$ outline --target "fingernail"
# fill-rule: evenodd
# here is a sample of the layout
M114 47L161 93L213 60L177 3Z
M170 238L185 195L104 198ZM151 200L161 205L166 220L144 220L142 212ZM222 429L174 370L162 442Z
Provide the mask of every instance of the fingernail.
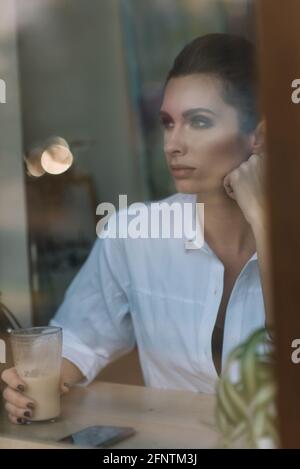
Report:
M34 404L30 402L29 402L26 407L30 409L34 409Z
M25 411L24 414L24 416L30 418L31 416L31 412L27 411Z
M25 388L24 385L20 384L17 386L18 391L23 392L24 392Z

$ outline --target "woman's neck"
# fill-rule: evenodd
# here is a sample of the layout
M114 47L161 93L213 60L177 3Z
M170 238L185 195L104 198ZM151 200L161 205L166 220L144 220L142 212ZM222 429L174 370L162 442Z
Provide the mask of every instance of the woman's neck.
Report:
M231 255L253 254L256 250L255 239L251 227L245 218L241 210L236 201L228 197L225 190L212 194L205 194L201 193L197 194L197 202L204 203L204 238L213 250L217 253L226 252Z

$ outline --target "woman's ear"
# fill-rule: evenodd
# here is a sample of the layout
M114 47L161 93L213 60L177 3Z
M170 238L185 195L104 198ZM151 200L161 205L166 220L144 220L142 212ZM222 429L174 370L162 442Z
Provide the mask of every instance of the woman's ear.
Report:
M265 121L261 120L257 126L251 137L251 147L252 153L257 154L264 154L265 150L265 136L266 128Z

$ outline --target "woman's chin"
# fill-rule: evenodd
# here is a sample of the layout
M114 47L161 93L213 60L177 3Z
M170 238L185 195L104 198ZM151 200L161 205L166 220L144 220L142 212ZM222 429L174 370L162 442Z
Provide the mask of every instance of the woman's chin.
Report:
M185 193L189 193L193 194L199 192L199 187L194 183L187 179L178 179L174 181L174 182L177 192Z
M201 182L189 179L174 179L175 188L177 192L191 194L211 194L213 197L217 194L223 196L225 192L223 184L218 181L210 181L212 180L201 181Z

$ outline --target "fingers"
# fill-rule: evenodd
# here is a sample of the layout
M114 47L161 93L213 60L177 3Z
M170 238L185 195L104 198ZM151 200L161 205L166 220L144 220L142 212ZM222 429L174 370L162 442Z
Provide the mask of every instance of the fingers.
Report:
M257 174L260 177L264 178L265 176L265 166L266 162L265 160L265 156L263 152L259 152L261 153L253 153L249 159L249 167L252 172Z
M17 407L12 404L11 404L8 402L5 403L5 408L9 415L16 418L26 419L28 419L32 418L33 414L33 411L28 409L24 409Z
M21 392L25 391L26 386L25 382L21 380L16 371L15 368L5 369L1 376L2 379L9 387Z
M8 417L11 422L15 424L22 424L29 423L28 420L32 418L35 406L33 401L19 392L9 387L6 387L3 393L3 397L6 401L5 404L5 408L8 413Z
M25 411L26 409L33 410L35 406L35 403L30 399L27 396L23 395L19 392L14 390L9 387L6 387L3 393L3 397L6 401L14 406L22 409Z
M4 371L1 376L2 380L8 385L4 390L3 397L6 402L5 404L5 408L8 413L8 417L11 422L15 424L21 424L28 423L28 419L32 417L34 410L35 404L33 400L29 399L26 395L22 394L26 389L26 384L18 375L15 368L11 368Z
M8 418L11 423L20 425L21 424L27 424L31 423L31 422L21 417L17 417L14 415L8 414Z
M230 174L226 176L223 181L223 185L228 196L234 200L236 200L235 198L234 191L231 184L231 178Z
M60 387L61 393L62 395L67 394L70 390L70 384L65 382L63 384L62 382Z

